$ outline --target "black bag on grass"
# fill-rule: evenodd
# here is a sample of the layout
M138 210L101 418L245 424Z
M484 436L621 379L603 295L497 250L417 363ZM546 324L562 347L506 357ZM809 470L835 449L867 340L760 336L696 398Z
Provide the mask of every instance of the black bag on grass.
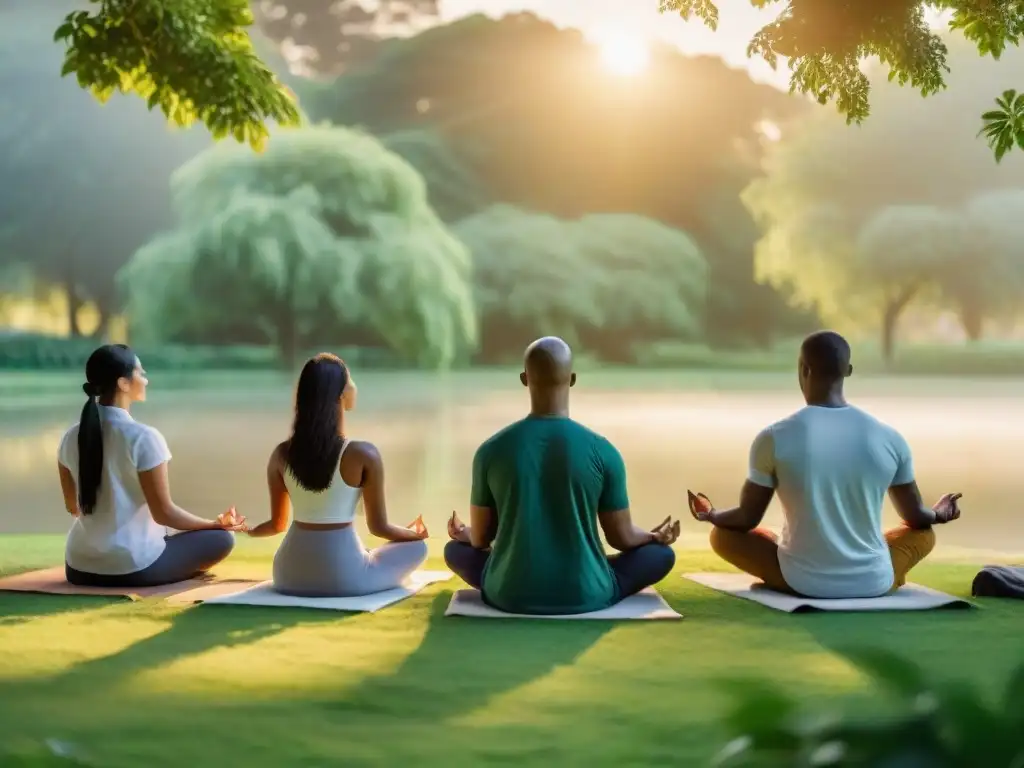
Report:
M986 566L977 575L972 584L972 595L979 597L998 597L1024 599L1024 567L998 566Z

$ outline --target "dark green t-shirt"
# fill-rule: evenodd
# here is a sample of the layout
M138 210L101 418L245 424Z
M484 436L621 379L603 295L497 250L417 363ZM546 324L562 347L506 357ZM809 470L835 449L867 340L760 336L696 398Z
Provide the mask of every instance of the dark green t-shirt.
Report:
M598 514L629 507L624 463L618 451L604 438L569 418L530 416L500 431L480 446L474 458L471 505L493 509L497 517L497 532L483 576L483 592L488 602L501 610L521 614L576 614L604 609L618 601L616 581L607 560L599 531Z

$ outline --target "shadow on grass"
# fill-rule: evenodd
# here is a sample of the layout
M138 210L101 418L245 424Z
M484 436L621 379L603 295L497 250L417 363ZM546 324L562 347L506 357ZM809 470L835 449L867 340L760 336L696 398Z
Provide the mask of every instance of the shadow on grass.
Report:
M319 623L336 622L354 614L344 614L315 610L259 608L244 606L214 606L196 605L173 615L165 629L112 654L81 662L70 669L44 680L34 679L31 684L36 692L47 687L64 695L74 691L82 691L95 695L141 672L162 667L182 658L200 654L216 648L233 648L248 645L298 626ZM4 686L0 686L0 698L4 697Z
M126 602L123 598L112 598L104 596L88 597L12 592L2 592L0 596L0 628L27 623L35 619L49 616L108 607Z
M544 677L562 666L570 665L614 626L613 622L512 619L479 619L443 616L452 595L450 590L437 595L431 602L429 624L421 643L397 669L387 675L370 678L347 690L343 697L322 702L319 706L331 712L349 712L393 718L398 722L420 721L433 723L473 711L493 698Z

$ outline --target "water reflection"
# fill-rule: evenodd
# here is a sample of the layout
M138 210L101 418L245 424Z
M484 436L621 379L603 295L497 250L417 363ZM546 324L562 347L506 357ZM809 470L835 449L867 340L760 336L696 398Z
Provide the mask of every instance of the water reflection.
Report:
M667 514L685 515L685 488L700 489L721 505L734 503L745 474L747 449L757 429L799 407L792 392L631 390L602 392L580 388L574 399L574 416L609 437L621 450L627 462L632 505L641 523L654 523ZM990 385L987 398L934 397L923 401L903 392L884 394L876 386L859 403L903 431L914 449L918 479L927 500L951 490L965 493L965 518L941 531L941 542L951 546L1024 551L1024 519L1016 508L1024 487L1017 457L1024 454L1024 430L1020 430L1018 384ZM386 460L389 513L403 523L422 513L436 536L443 536L443 522L452 509L466 509L472 454L483 439L524 412L526 395L512 381L503 389L473 390L458 386L426 388L409 381L386 396L368 394L351 420L350 434L376 442ZM254 520L267 515L265 468L271 448L288 434L290 393L282 388L261 398L229 406L223 397L155 395L136 415L164 432L172 449L171 481L176 501L198 514L212 516L233 504ZM0 532L63 532L67 525L56 480L55 455L60 436L77 417L76 406L0 418ZM704 545L707 530L685 517L682 545ZM778 525L778 510L773 507L767 523ZM371 381L361 382L361 392L372 393Z

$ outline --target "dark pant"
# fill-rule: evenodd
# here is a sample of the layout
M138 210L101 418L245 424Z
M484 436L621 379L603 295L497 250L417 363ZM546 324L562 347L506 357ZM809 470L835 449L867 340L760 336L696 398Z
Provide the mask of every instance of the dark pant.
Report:
M662 544L650 543L633 550L609 556L608 561L616 579L620 598L631 596L660 581L668 575L675 563L675 554L672 548ZM451 570L473 588L481 591L483 571L490 553L476 549L462 542L448 541L444 551L445 561Z
M135 588L160 586L186 580L199 575L221 562L231 553L235 543L234 534L223 530L201 530L185 532L167 538L165 550L153 564L143 570L123 575L111 575L93 574L78 571L66 564L66 578L69 583L79 586L121 588L130 587Z

